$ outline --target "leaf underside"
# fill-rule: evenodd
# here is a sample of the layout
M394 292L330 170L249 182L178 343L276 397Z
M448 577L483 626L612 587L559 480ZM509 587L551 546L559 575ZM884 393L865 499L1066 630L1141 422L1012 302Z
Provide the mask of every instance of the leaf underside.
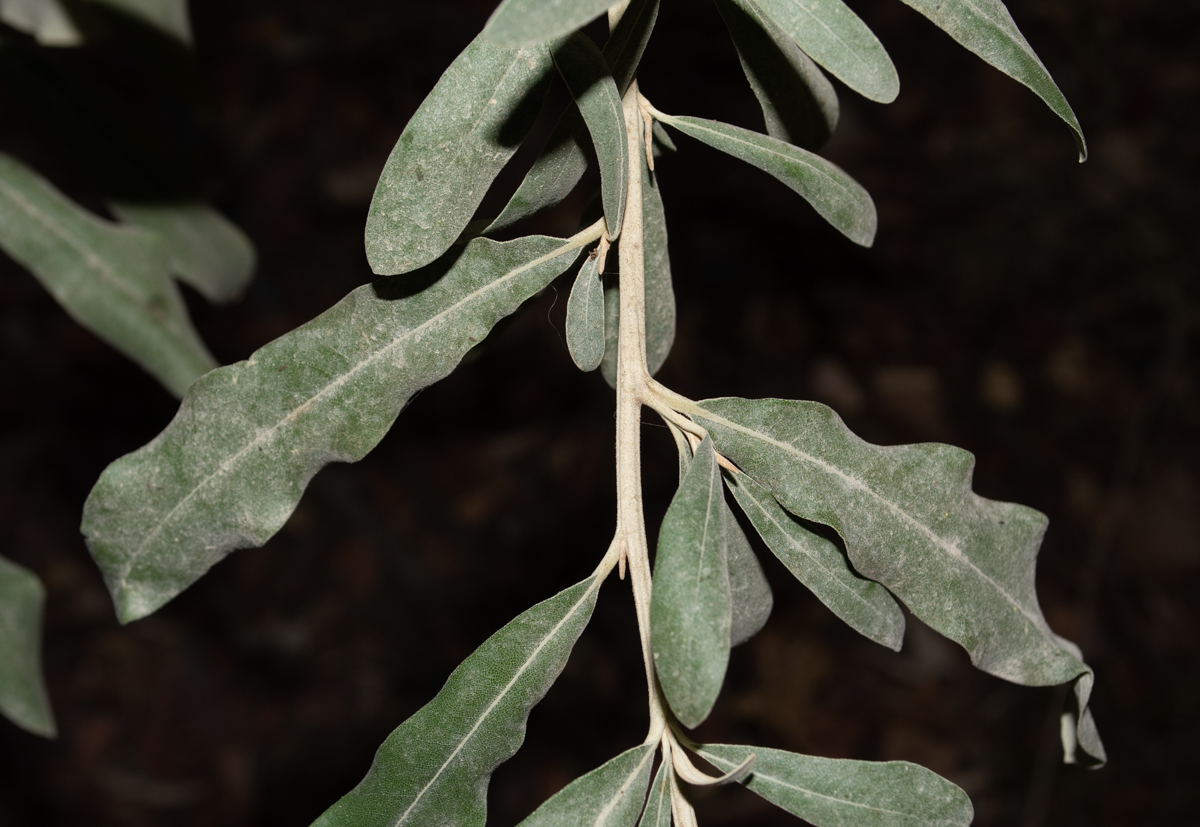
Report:
M315 822L314 827L421 827L428 825L457 825L482 827L486 819L487 786L494 769L516 753L524 739L527 717L561 672L594 607L601 581L594 576L525 611L486 641L454 671L436 697L396 729L381 746L366 777Z
M550 51L543 45L520 49L503 49L480 36L470 43L445 72L404 129L384 167L369 210L365 235L367 257L373 272L384 276L405 273L429 264L446 252L466 227L494 179L511 158L532 127L541 108L554 69Z
M711 440L706 438L700 445L662 522L654 568L650 613L651 641L655 667L666 699L679 721L689 727L696 727L709 715L723 684L730 648L731 603L725 518L724 487Z
M973 819L973 806L963 790L924 767L903 761L881 762L821 758L765 748L729 745L706 745L698 748L697 753L722 771L729 771L738 766L752 753L755 757L754 769L742 783L754 792L783 809L818 827L967 827Z
M44 589L35 574L0 556L0 713L25 730L46 737L53 737L57 732L41 670L41 632L44 597Z
M631 749L572 782L539 807L534 813L520 823L519 827L634 827L645 800L657 744L646 744Z
M567 35L579 29L606 12L609 7L616 4L613 0L504 0L490 17L483 31L483 36L495 43L510 47L531 45Z
M817 403L773 399L749 400L730 398L702 401L694 418L708 429L718 449L795 515L833 527L842 537L857 572L884 585L928 625L964 646L977 668L1025 686L1058 684L1091 675L1088 667L1049 628L1038 604L1034 581L1036 555L1047 523L1044 516L1030 508L981 498L970 489L975 458L959 448L933 443L887 447L874 446L856 437L830 408Z
M666 763L660 765L650 786L648 798L644 809L637 827L671 827L670 774Z
M118 226L102 220L66 198L47 181L14 158L0 153L0 248L27 268L74 319L143 367L173 393L181 397L195 379L217 366L192 326L178 290L169 277L166 251L157 235L139 228Z
M85 504L82 530L116 601L119 617L126 622L154 612L234 549L261 545L279 530L293 511L310 479L327 463L358 461L380 441L412 395L451 372L468 350L485 337L493 325L567 269L578 254L577 244L553 238L531 237L504 243L479 238L421 272L401 279L384 279L357 289L323 315L260 349L250 359L208 374L191 389L168 428L146 446L107 467Z
M598 258L589 257L584 262L574 283L567 302L565 326L566 341L571 358L581 370L588 372L596 369L603 358L605 346L605 319L604 286L598 274Z

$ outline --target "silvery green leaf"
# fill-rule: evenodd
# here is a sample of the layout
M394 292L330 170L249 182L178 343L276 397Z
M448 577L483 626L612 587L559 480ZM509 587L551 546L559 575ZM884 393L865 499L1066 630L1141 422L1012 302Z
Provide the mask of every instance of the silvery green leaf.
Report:
M696 752L719 769L727 771L737 767L752 753L756 758L753 771L742 783L760 796L817 827L967 827L973 819L973 807L967 794L954 784L923 767L904 761L878 762L813 757L769 748L727 745L704 745Z
M483 36L495 43L509 47L533 45L571 34L606 12L608 8L617 4L612 0L503 0L489 19L483 31Z
M725 519L727 512L721 475L711 440L706 438L700 446L662 522L654 568L650 615L652 648L656 671L666 699L679 721L689 727L698 726L709 714L721 689L729 657L731 612Z
M609 239L613 240L619 235L624 213L629 174L628 149L620 94L601 52L587 36L577 32L553 50L554 60L587 127L600 167L602 197Z
M402 274L430 263L446 252L467 226L487 190L529 132L541 108L554 67L548 48L543 45L520 49L503 49L480 36L467 46L445 72L404 129L384 167L369 210L365 238L368 260L374 272L381 275Z
M528 715L558 677L593 610L601 580L593 576L524 612L486 641L453 672L438 695L393 732L380 747L365 778L316 821L313 827L425 827L429 825L483 825L486 819L487 787L493 770L517 751L524 739Z
M488 228L488 232L502 229L544 209L559 203L572 191L587 169L592 148L582 117L575 106L570 106L556 125L539 156L501 213ZM621 94L625 93L634 77L658 14L660 0L633 0L604 46L603 55Z
M751 0L716 0L717 6L730 32L744 72L763 111L767 134L780 140L814 151L826 142L836 126L839 115L839 103L832 85L812 60Z
M780 561L828 607L853 628L869 638L896 651L902 647L905 620L902 610L888 591L880 584L862 577L853 571L845 555L831 542L808 530L779 505L772 494L743 473L727 476L727 482L737 501L767 545Z
M772 137L720 122L686 116L661 116L667 124L711 146L772 175L808 201L822 217L856 244L867 247L872 244L877 226L877 214L872 200L866 190L836 165L810 152Z
M727 556L731 602L730 645L736 646L747 641L761 630L766 623L773 607L773 595L757 557L735 517L726 505L725 521L727 533Z
M976 667L1009 681L1029 685L1059 684L1090 675L1090 669L1049 628L1039 606L1034 583L1036 557L1046 526L1046 517L1030 508L981 498L970 489L975 459L966 450L933 443L884 447L872 445L852 434L832 409L818 403L772 399L754 400L727 398L702 401L692 416L706 427L720 451L765 488L792 514L834 527L844 539L851 562L861 574L884 585L928 625L964 646Z
M1071 129L1077 145L1081 162L1087 158L1086 143L1079 123L1071 107L1030 45L1019 30L1005 5L999 0L902 0L908 5L920 12L960 44L990 64L1034 91Z
M225 303L237 298L248 284L254 272L256 257L253 245L239 228L210 206L199 201L167 204L114 203L110 206L114 214L125 223L145 228L158 234L165 245L172 272L214 303Z
M653 150L656 158L668 153L673 153L678 150L666 129L658 121L654 121L652 127L652 136L654 144Z
M174 394L181 396L196 378L217 366L189 321L181 296L169 277L166 254L158 236L141 229L115 225L100 219L66 198L47 181L15 159L0 152L0 248L27 268L74 319L143 367Z
M486 336L491 327L562 273L578 255L578 243L543 237L530 237L504 243L478 238L410 278L385 279L360 287L319 317L256 351L249 360L215 371L192 387L171 424L148 445L108 466L85 503L82 530L108 584L122 622L144 617L171 599L232 550L264 544L286 522L311 478L329 461L357 462L380 441L412 395L450 373L469 349Z
M670 771L666 763L660 765L650 786L649 795L637 827L671 827Z
M81 34L69 15L58 0L0 0L0 21L18 30L33 36L40 45L55 47L67 47L80 45L83 41Z
M665 213L656 179L642 163L643 189L643 243L647 369L652 376L662 368L674 342L676 324L676 305L671 270ZM619 285L614 281L605 290L606 329L605 352L601 367L602 374L609 385L615 387L619 317ZM614 249L608 256L609 268L614 269L618 258Z
M619 340L620 295L619 286L619 273L616 266L618 241L609 254L609 272L603 276L605 317L605 350L600 366L601 374L609 386L616 389L617 355Z
M657 744L646 744L629 750L572 782L539 807L534 813L520 823L519 827L634 827L645 800Z
M186 0L91 0L114 8L146 22L186 44L192 44L192 33Z
M875 102L888 103L895 99L899 90L899 79L893 64L880 42L862 20L839 0L755 0L756 4L815 61L856 91Z
M568 349L572 359L579 368L586 372L594 370L598 367L604 354L605 340L605 320L604 285L598 274L598 259L589 257L584 262L574 283L567 303L565 329Z
M44 596L44 589L35 574L0 556L0 713L27 731L46 737L54 737L56 729L41 670L41 630Z

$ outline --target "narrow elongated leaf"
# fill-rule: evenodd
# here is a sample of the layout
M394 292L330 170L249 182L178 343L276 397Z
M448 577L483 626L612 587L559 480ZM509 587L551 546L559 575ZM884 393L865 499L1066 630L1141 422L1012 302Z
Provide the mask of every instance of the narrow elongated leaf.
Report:
M519 827L634 827L645 800L657 744L636 746L574 781L539 807L534 813L520 823Z
M768 748L727 745L705 745L696 752L719 769L728 771L738 766L752 753L757 757L753 771L742 783L760 796L817 827L967 827L973 819L973 807L967 794L954 784L923 767L904 761L876 762L815 757Z
M676 304L672 278L665 213L656 179L643 165L643 243L647 369L654 376L661 368L669 354L674 341L676 326ZM605 354L600 366L602 374L609 385L615 387L619 317L619 284L614 281L605 290L606 325ZM611 251L608 258L610 269L619 258Z
M836 165L810 152L772 137L720 122L686 116L661 116L665 122L696 139L770 174L799 194L814 207L821 216L853 242L866 247L872 245L877 226L875 205L866 190Z
M0 0L0 21L18 30L31 35L42 45L56 47L67 47L80 45L83 41L81 34L69 15L58 0Z
M84 506L83 531L113 595L120 618L125 622L147 615L179 593L232 550L262 544L285 524L312 476L328 462L359 460L380 441L412 395L448 374L493 325L567 269L576 256L579 244L546 237L528 237L503 244L480 238L410 278L381 280L357 289L323 315L260 349L250 359L211 373L192 388L169 426L147 446L114 462L103 473Z
M1038 603L1034 583L1036 555L1046 527L1046 517L1030 508L981 498L971 490L974 459L968 452L941 443L878 447L857 438L831 409L818 403L771 399L749 400L728 398L703 401L693 416L707 428L720 451L766 488L793 514L832 526L844 539L852 564L864 575L883 584L927 624L964 646L976 667L1007 680L1028 685L1058 684L1091 674L1087 666L1049 629Z
M57 733L41 670L41 632L44 590L35 574L0 556L0 713L27 731L51 738Z
M586 127L577 107L571 105L556 125L539 156L499 216L491 223L486 232L499 230L562 201L576 186L586 170L593 151ZM633 0L604 46L603 55L622 96L633 79L658 15L659 0Z
M480 36L467 46L445 72L404 129L383 170L369 210L365 236L367 256L373 271L381 275L403 274L428 264L446 252L466 227L487 190L529 132L543 103L554 66L546 46L504 50Z
M102 220L70 201L45 180L12 157L0 153L0 247L32 273L71 316L147 370L169 390L181 397L193 380L217 366L189 321L181 296L168 275L166 252L157 236L139 228L121 227Z
M668 765L664 762L659 767L650 786L649 795L641 817L638 823L638 827L671 827L671 812L670 773Z
M767 133L774 138L814 151L827 141L835 128L839 117L839 103L832 85L812 60L751 0L716 0L717 6L730 32L744 72L763 111Z
M608 8L617 4L612 0L504 0L490 17L482 34L493 42L507 47L524 46L543 42L573 33L606 12Z
M747 641L761 630L766 623L773 607L773 595L761 566L749 542L733 514L726 504L727 556L731 601L730 645L736 646Z
M654 567L651 606L651 639L655 665L664 694L679 721L689 727L696 727L708 716L720 691L729 658L731 605L725 520L727 512L721 475L710 439L703 440L662 522Z
M903 612L889 592L880 584L862 577L853 571L845 555L832 543L808 530L779 505L771 493L744 474L733 474L726 478L735 498L767 545L780 561L828 607L853 628L869 638L896 651L901 649L905 624Z
M601 581L594 576L529 609L487 640L452 673L438 696L392 732L377 752L367 776L314 823L314 827L422 827L429 825L456 825L480 827L485 823L487 788L493 770L515 753L523 741L529 712L544 696L563 669L571 651L592 613Z
M613 240L619 235L623 218L629 174L628 149L620 94L601 52L587 36L575 33L553 51L555 62L583 118L599 162L602 196L609 240Z
M864 22L839 0L755 0L756 4L815 61L856 91L875 102L888 103L895 99L899 90L899 79L894 66L882 45Z
M1087 159L1087 148L1081 127L1072 109L1045 67L1020 31L1002 0L903 0L906 4L920 12L960 44L993 66L1034 91L1071 129L1077 145L1081 162Z
M172 272L214 303L225 303L238 297L249 282L254 272L256 257L253 245L239 228L207 204L193 202L168 204L114 203L110 208L123 222L148 229L158 234L165 244Z
M654 144L653 150L656 158L668 153L673 153L678 150L666 129L658 121L654 121L652 128L652 136Z
M192 44L192 33L186 0L91 0L111 7L144 21L186 44Z
M580 369L586 372L597 369L603 357L605 345L605 318L604 285L598 274L598 259L590 257L583 262L567 302L565 329L568 349L573 360Z

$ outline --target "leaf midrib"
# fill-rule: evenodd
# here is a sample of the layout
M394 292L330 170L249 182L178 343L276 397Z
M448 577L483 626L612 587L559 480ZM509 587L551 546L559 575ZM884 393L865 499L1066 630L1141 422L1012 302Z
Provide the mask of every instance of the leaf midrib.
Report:
M593 827L601 827L606 824L608 818L627 793L642 771L647 762L653 759L655 752L652 745L644 745L645 754L610 798L606 805L601 809L593 823Z

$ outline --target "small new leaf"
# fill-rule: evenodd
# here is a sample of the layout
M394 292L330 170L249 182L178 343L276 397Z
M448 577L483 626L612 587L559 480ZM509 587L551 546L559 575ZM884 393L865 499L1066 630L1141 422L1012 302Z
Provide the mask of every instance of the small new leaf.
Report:
M1071 129L1078 148L1080 163L1087 159L1087 148L1081 127L1072 109L1045 67L1021 32L1004 4L999 0L902 0L925 16L960 44L993 66L1034 91Z
M754 0L761 9L814 60L857 92L874 101L889 104L899 93L899 79L893 64L880 42L862 20L839 0Z
M115 225L100 219L69 200L45 180L11 156L0 154L0 247L32 273L71 316L147 370L171 392L181 397L195 379L217 366L192 326L177 288L169 278L166 252L158 236L142 229Z
M812 60L751 0L716 0L718 8L730 32L744 72L763 111L767 135L815 152L829 139L837 123L839 114L838 98L832 85Z
M112 203L112 212L125 223L145 228L158 234L165 244L172 273L194 288L212 303L226 303L240 296L253 275L256 259L254 247L243 232L222 215L207 204L195 202L167 204Z
M365 237L367 257L373 272L382 275L404 274L430 263L447 251L466 227L493 181L524 140L540 111L554 67L549 50L544 46L506 50L480 36L467 46L445 72L404 129L382 172L368 214Z
M903 761L875 762L814 757L769 748L726 745L707 745L698 748L697 753L718 768L727 771L736 767L752 753L757 757L753 771L742 783L760 796L817 827L967 827L973 819L973 806L963 790L924 767Z
M579 368L586 372L594 370L599 366L604 355L605 343L605 316L604 285L598 274L598 258L589 257L584 262L574 283L567 303L565 326L567 346L572 359Z
M520 823L519 827L634 827L645 799L657 744L646 744L629 750L572 782L539 807L534 813Z
M612 0L504 0L490 17L483 31L483 36L495 43L508 47L527 46L571 34L606 12L608 8L617 4Z
M779 505L772 494L744 474L736 473L726 477L729 487L738 503L768 547L782 563L828 607L854 629L869 638L896 651L901 649L905 624L903 612L888 591L880 584L862 577L852 570L845 555L831 542L808 530Z
M452 674L436 697L396 729L382 744L366 777L315 822L313 827L424 827L428 825L484 825L486 818L487 787L493 770L517 752L524 738L528 715L560 674L575 643L591 615L601 582L595 575L524 612L482 644Z
M587 127L599 163L602 196L609 240L615 240L620 232L625 206L629 159L620 94L601 52L587 36L576 33L553 50L554 60Z
M681 723L694 728L708 717L723 684L730 648L731 603L725 519L728 510L724 500L724 487L711 440L706 438L701 444L662 522L654 568L650 614L651 640L655 666L665 697Z
M41 670L41 631L44 596L44 589L35 574L0 556L0 713L19 726L32 733L46 737L54 737L56 729Z
M724 123L688 116L668 116L656 113L664 122L694 138L772 175L808 201L822 217L856 244L869 248L873 241L877 226L877 215L872 199L865 189L837 166L815 154L772 137Z
M284 525L312 477L330 461L358 461L379 442L414 393L447 375L492 326L568 268L584 242L531 236L504 244L479 238L412 277L384 279L358 289L316 319L261 348L246 361L215 371L193 386L170 425L148 445L108 466L85 503L82 530L107 582L123 623L147 615L163 605L234 549L261 545Z

